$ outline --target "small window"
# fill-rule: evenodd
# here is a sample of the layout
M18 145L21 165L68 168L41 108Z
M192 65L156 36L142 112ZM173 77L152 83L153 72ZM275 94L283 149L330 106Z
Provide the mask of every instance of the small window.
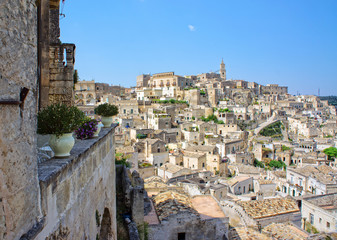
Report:
M186 233L184 232L182 233L178 233L178 240L185 240L186 238Z
M314 215L310 213L309 217L310 215L310 222L313 226L314 222Z
M327 222L327 228L330 228L330 224L331 223Z
M323 222L322 221L321 217L320 219L319 217L319 223Z

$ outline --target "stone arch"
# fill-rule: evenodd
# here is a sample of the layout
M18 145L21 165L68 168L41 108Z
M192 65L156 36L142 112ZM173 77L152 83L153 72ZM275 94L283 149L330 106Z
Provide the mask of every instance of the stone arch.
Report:
M110 212L108 208L105 208L104 211L101 223L101 227L99 237L99 239L110 240L108 239L113 239L112 225L111 216Z

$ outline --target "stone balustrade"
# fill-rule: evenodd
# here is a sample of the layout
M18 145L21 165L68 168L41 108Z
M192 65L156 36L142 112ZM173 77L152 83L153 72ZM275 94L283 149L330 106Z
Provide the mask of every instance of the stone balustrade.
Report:
M38 164L38 176L41 192L41 207L42 213L45 219L42 231L37 235L37 239L44 239L48 237L53 237L62 229L63 232L67 232L68 239L96 239L97 236L101 239L116 239L116 214L115 165L114 126L110 128L103 128L100 133L98 138L77 141L71 152L71 156L66 158L54 158Z

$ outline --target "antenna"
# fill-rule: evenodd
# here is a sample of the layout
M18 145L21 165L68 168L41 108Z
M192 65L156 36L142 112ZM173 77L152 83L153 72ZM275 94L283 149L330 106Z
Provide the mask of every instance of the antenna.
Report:
M320 96L320 88L318 88L318 96Z

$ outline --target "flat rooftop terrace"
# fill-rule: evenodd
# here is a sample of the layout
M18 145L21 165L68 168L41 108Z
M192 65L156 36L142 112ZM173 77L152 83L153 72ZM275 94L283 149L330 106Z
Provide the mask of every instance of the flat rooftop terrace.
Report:
M200 214L201 219L206 220L204 219L220 218L224 218L225 216L221 208L218 204L214 199L213 197L205 195L201 195L193 198L191 200L193 208Z

